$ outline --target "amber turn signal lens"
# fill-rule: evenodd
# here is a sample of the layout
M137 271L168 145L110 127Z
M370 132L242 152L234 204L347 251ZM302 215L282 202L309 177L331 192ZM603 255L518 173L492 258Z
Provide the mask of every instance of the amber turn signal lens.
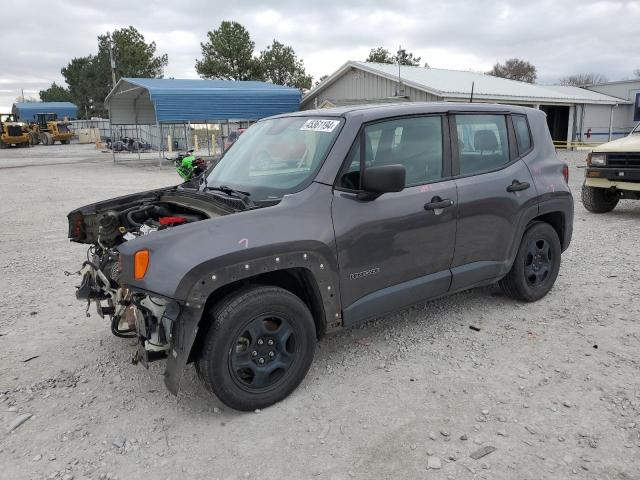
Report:
M135 253L134 260L134 278L137 280L143 279L146 273L148 267L149 261L149 250L140 250Z

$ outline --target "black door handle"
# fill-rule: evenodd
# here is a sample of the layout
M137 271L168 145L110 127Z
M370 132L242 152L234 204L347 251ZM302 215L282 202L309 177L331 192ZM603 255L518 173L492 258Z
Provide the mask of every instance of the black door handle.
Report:
M425 204L424 207L425 210L430 211L438 210L450 207L454 205L454 201L450 199L442 199L437 196L431 199L431 202Z
M517 180L513 180L512 184L506 187L507 192L515 192L525 190L529 188L530 188L530 184L527 182L520 182Z

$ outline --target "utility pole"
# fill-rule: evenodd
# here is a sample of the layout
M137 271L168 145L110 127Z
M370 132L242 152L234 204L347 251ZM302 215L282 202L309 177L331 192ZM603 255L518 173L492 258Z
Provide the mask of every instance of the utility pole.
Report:
M401 96L401 71L400 73L401 64L400 55L401 57L402 48L400 44L398 50L396 57L398 65L398 84L397 97Z
M114 88L116 84L115 63L114 57L113 56L112 41L111 37L110 32L107 32L107 36L109 48L110 61L110 65L112 77L112 88Z

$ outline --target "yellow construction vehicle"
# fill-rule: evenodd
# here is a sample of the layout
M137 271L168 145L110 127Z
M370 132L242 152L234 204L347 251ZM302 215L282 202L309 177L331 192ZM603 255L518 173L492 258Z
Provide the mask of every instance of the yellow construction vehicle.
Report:
M62 144L69 144L74 133L70 128L71 122L58 120L56 113L36 113L36 122L29 125L29 135L31 144L41 143L44 145L53 145L57 140Z
M18 147L29 147L30 136L25 127L22 123L16 121L14 114L0 114L0 148L8 147L15 144Z

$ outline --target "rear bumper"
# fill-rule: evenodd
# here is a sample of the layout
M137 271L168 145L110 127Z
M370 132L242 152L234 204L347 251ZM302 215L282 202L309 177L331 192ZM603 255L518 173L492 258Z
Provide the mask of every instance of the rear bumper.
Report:
M597 188L611 189L612 188L619 190L633 191L640 192L640 178L636 181L626 181L612 180L605 178L593 178L587 177L585 180L585 185L590 187Z

